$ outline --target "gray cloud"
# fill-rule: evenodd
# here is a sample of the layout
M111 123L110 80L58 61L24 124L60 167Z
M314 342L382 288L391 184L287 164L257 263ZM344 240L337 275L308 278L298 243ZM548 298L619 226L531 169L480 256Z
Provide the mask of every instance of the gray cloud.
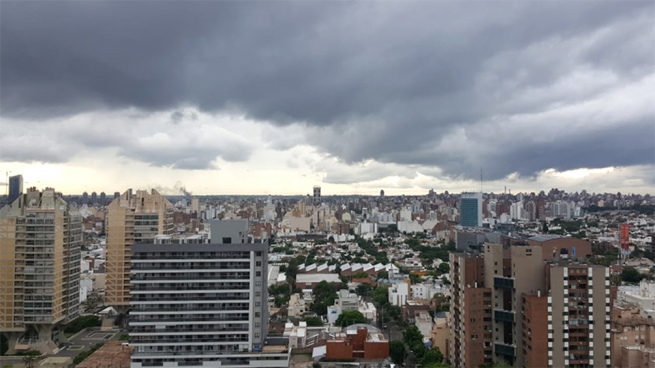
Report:
M653 101L653 2L514 2L510 3L398 2L167 2L163 3L139 2L4 2L0 20L0 94L3 116L36 120L90 111L132 108L143 111L173 111L169 120L181 125L190 118L179 106L193 106L205 112L236 111L248 117L278 125L295 124L308 143L347 163L357 163L370 159L386 163L434 168L434 172L450 178L476 178L482 166L488 179L498 179L515 172L527 178L542 170L653 164L653 108L631 105L622 108L621 98ZM242 160L250 155L247 145L211 150L213 157L192 144L165 148L127 140L120 154L156 165L198 169L211 168L216 154L227 160ZM363 180L394 172L380 165L357 171ZM335 173L327 175L331 182L353 182ZM272 147L288 149L290 141L271 143ZM618 111L603 111L605 105L614 105Z

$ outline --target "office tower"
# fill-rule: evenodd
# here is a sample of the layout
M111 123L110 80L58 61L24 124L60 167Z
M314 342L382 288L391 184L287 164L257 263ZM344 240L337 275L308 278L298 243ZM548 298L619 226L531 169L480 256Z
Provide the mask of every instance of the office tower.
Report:
M82 237L82 219L76 208L70 207L54 189L48 188L42 191L30 188L26 194L19 196L15 202L0 209L0 330L9 340L9 352L13 352L17 342L32 343L30 347L48 353L57 348L57 341L65 341L63 334L63 325L79 316L80 248Z
M107 249L106 274L106 291L105 302L114 307L121 313L126 312L129 306L130 266L132 244L153 238L157 235L171 234L173 230L173 207L171 203L154 189L149 192L145 190L138 190L134 193L130 188L118 198L112 201L108 207L106 218Z
M98 199L97 193L94 191L93 193L92 191L91 198L91 204L94 205L97 203L97 199Z
M482 227L482 193L462 193L460 201L460 225L467 227Z
M9 186L8 199L7 204L11 204L15 200L23 193L23 179L22 175L17 175L9 177Z
M319 186L314 186L313 189L313 198L314 202L320 202L321 200L321 187Z
M89 196L88 197L88 192L85 191L82 195L82 204L88 204Z
M609 269L601 266L582 264L578 259L561 259L559 252L553 252L541 245L503 247L498 244L484 244L482 254L451 254L451 336L449 358L454 367L466 367L502 361L517 367L605 367L609 365ZM568 248L575 248L576 244L570 244Z
M101 205L106 205L106 194L105 192L101 192L99 199L100 206Z
M130 345L136 347L132 357L132 367L160 366L175 367L203 366L208 367L288 367L288 353L276 353L262 352L268 329L267 286L267 269L268 243L247 237L248 225L246 220L211 221L209 241L201 236L158 236L154 240L133 245L130 318L129 323Z
M119 193L121 192L114 192L113 199L115 199L119 198L121 194Z

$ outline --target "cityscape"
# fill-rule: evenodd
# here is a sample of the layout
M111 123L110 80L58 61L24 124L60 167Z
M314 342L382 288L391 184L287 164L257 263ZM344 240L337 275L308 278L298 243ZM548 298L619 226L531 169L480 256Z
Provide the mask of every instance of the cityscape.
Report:
M17 364L40 360L51 366L104 367L206 366L337 367L346 364L385 367L397 365L439 367L646 367L654 359L655 341L650 340L655 299L655 196L619 193L569 193L555 189L533 193L437 193L433 189L421 196L387 196L382 188L378 196L329 196L315 185L307 196L194 196L185 192L166 197L154 189L65 195L52 188L23 188L23 176L12 176L0 215L2 260L2 343L4 364Z
M0 368L655 368L655 3L651 1L345 1L35 1L0 1L0 245Z

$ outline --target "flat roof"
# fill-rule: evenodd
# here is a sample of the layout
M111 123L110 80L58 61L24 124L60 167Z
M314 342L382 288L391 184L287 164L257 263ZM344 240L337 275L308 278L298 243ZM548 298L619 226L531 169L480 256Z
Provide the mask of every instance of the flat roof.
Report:
M302 273L296 275L296 283L317 283L322 281L333 282L341 282L338 274L329 273L325 274L306 274Z

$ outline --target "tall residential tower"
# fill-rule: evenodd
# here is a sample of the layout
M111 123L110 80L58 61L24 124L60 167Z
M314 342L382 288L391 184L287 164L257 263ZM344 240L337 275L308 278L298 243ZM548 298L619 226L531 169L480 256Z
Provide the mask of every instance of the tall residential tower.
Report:
M54 189L48 188L42 191L30 188L25 195L21 195L12 203L0 209L0 332L9 339L9 352L14 352L17 342L44 352L50 352L57 348L57 342L64 342L63 325L79 316L80 248L82 237L82 222L78 209L70 207Z
M134 193L130 188L118 198L113 200L108 207L106 219L107 249L106 274L106 303L114 307L120 312L126 312L129 306L130 290L130 270L132 254L131 249L132 244L151 239L158 235L172 234L173 230L173 206L168 200L154 189L149 192L145 190L138 190Z

